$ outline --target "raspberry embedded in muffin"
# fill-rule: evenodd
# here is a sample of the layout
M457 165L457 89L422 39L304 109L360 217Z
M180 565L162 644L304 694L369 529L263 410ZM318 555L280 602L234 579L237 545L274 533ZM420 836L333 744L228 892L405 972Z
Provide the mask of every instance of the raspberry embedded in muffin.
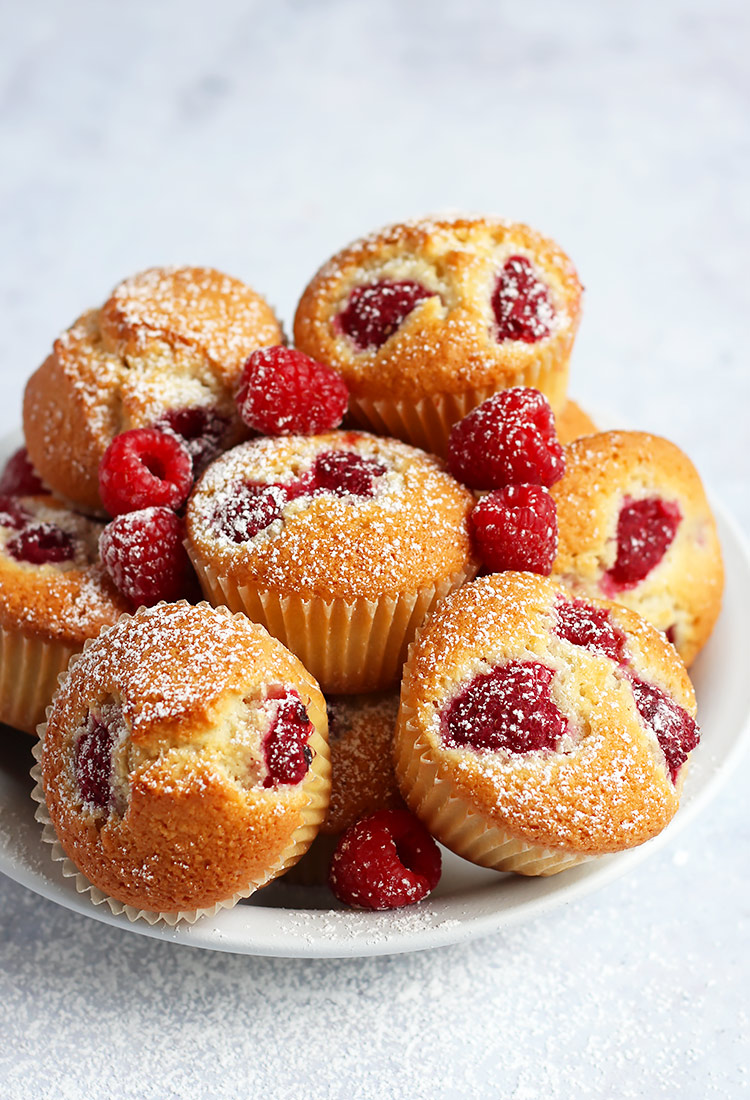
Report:
M382 281L369 285L356 287L351 293L345 307L338 315L334 323L354 344L359 351L380 348L397 329L420 301L432 297L434 293L414 280L397 281Z
M536 273L528 257L515 255L509 258L504 265L495 291L492 298L492 306L497 326L496 336L498 341L520 340L526 343L534 343L549 336L554 321L555 313L546 284Z
M619 513L617 524L617 552L614 564L607 572L607 578L615 589L631 587L644 580L663 558L674 539L681 519L680 508L676 502L664 500L657 497L635 500L626 499Z

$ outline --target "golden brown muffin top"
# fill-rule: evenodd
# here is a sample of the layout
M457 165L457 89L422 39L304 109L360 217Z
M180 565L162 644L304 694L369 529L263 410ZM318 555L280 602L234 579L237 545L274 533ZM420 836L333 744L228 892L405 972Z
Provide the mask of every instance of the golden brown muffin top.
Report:
M334 431L311 437L262 438L239 446L216 460L199 481L189 501L187 513L188 549L194 559L238 585L248 584L278 592L348 599L417 590L463 571L476 572L467 523L474 497L448 474L439 460L403 443L362 433ZM319 456L333 452L350 452L382 468L382 474L374 477L371 497L325 491L312 495L307 491L283 504L278 517L247 541L234 542L221 518L230 514L240 485L248 482L264 485L295 486L310 476Z
M434 393L459 393L478 386L513 385L513 378L541 353L553 349L566 360L579 322L581 287L571 261L554 242L525 225L490 218L436 217L392 225L352 243L323 265L304 292L295 316L294 335L297 348L341 371L355 396L415 398ZM492 298L502 266L509 257L525 256L547 288L554 312L548 336L534 343L496 339ZM434 294L418 303L381 347L361 350L338 328L337 321L354 289L382 281L416 281Z
M662 830L677 809L678 795L656 735L639 714L632 684L632 676L665 692L693 718L695 714L695 695L681 660L659 632L634 613L609 601L586 601L607 613L610 623L625 637L622 663L600 651L575 644L557 633L557 607L572 601L569 592L551 580L527 573L502 573L480 579L448 597L426 623L413 646L404 673L399 729L406 727L416 735L415 752L425 751L437 762L439 773L480 818L524 841L555 849L596 854L637 845ZM450 746L445 740L442 722L447 707L474 678L509 662L538 663L553 671L549 695L568 725L556 748L519 753Z

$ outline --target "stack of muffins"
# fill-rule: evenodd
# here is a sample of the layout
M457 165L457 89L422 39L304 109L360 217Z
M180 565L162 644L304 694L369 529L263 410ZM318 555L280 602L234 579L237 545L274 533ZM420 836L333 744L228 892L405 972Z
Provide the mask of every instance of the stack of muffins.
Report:
M398 224L355 243L327 262L306 288L294 317L294 349L287 348L271 308L245 284L207 268L152 269L121 283L101 308L87 312L64 334L26 386L24 442L0 481L0 720L39 735L36 797L47 840L92 897L135 919L191 920L236 902L286 872L307 883L329 879L338 897L375 908L418 900L437 881L433 837L476 864L526 874L552 874L587 859L641 843L661 830L676 810L687 758L698 739L688 665L706 642L719 612L723 578L716 528L697 473L675 445L640 432L598 432L567 394L569 360L580 317L581 288L573 265L556 245L527 227L481 217ZM541 485L558 528L547 533L547 568L516 539L521 565L508 569L486 557L474 511L484 490L483 513L508 483L472 481L451 458L453 427L479 407L481 448L494 448L493 394L532 387L564 447L554 477ZM149 496L151 484L172 487L172 454L189 480L166 501ZM412 884L404 896L381 886L386 862ZM504 446L516 446L527 427L507 424Z

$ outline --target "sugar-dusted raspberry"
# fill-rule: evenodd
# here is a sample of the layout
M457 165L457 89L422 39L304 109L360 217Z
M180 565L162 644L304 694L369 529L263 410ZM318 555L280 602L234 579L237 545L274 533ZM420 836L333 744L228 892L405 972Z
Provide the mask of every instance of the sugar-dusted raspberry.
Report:
M44 522L25 526L6 545L6 551L13 559L36 565L58 564L73 560L75 556L76 544L71 534L52 523Z
M153 507L120 515L105 527L100 537L100 555L107 571L116 587L136 607L143 605L150 606L162 600L175 601L181 598L194 599L197 595L197 581L183 544L184 536L183 521L167 507Z
M563 476L565 468L564 452L556 437L554 416L545 396L533 388L515 387L495 394L473 410L452 428L448 445L448 466L454 477L469 487L480 489L502 488L510 484L526 483L550 486Z
M486 569L492 572L514 570L549 575L556 557L558 536L556 505L547 489L538 485L511 485L506 488L490 493L475 506L470 516L470 524L476 550Z
M244 367L237 400L240 416L249 427L265 435L314 434L337 427L341 422L348 404L348 388L343 379L327 365L317 362L301 352L281 346L257 349L249 358Z
M158 429L171 431L183 441L192 459L194 475L200 473L220 452L230 421L228 417L215 408L202 406L196 406L168 411L153 426Z
M567 721L549 694L555 671L539 662L512 661L477 676L453 698L443 714L442 734L445 744L450 747L469 747L477 751L495 752L501 750L517 754L555 748L567 729Z
M347 304L336 320L336 327L352 340L359 350L378 349L395 332L418 302L437 295L414 280L388 281L384 280L375 284L357 287L351 292Z
M32 465L26 447L21 447L13 453L0 476L0 496L31 496L49 493L43 485L38 475Z
M192 460L185 443L172 433L154 428L129 430L115 437L101 459L99 470L100 496L105 509L113 516L152 507L179 508L187 498L193 483Z
M680 769L687 759L688 755L697 745L700 739L700 732L696 723L684 709L661 688L632 676L632 687L636 705L643 721L653 731L664 754L671 780L675 783Z
M392 809L380 811L354 824L342 836L333 855L329 875L329 884L335 896L345 904L355 907L376 910L398 908L421 901L436 887L441 875L441 858L438 846L422 823L407 810Z
M240 482L234 487L232 492L218 500L214 510L211 523L214 531L238 544L247 542L281 516L284 505L291 499L286 486L272 484L249 482Z
M106 809L110 805L112 793L111 781L112 765L112 755L115 739L115 732L98 720L92 717L77 741L74 750L74 769L76 779L83 801L100 809Z
M504 265L492 299L492 306L496 321L496 337L499 342L507 340L518 340L533 344L549 335L555 314L546 285L538 276L529 260L525 256L516 255L510 257Z
M18 501L11 496L4 495L0 497L0 526L7 527L17 530L21 530L31 519L31 513L26 510Z
M347 494L365 497L373 497L375 489L374 480L387 472L387 467L379 460L366 457L350 451L323 451L316 460L313 472L313 481L314 491L329 491L341 496Z
M270 729L264 740L263 749L268 774L263 785L269 787L279 784L295 784L304 780L314 757L308 741L314 729L300 698L295 692L288 692L283 698L279 699Z
M624 633L615 626L607 609L595 607L581 600L570 602L559 602L556 609L556 619L555 632L557 636L571 643L604 655L621 664L626 663L625 648L626 639Z
M626 500L619 514L617 529L617 554L615 563L606 575L616 589L631 587L643 580L654 567L661 561L674 538L681 519L681 513L678 504L656 497L652 497L634 501Z

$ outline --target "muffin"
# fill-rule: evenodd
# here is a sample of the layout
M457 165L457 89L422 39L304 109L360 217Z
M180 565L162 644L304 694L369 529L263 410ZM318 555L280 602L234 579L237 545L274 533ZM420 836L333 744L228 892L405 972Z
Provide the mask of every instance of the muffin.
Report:
M100 459L114 436L128 429L158 425L185 438L197 467L247 435L237 413L233 397L245 359L258 347L281 342L282 333L270 307L254 291L240 281L207 267L152 268L120 283L102 308L87 312L56 340L51 354L29 380L25 391L23 420L27 447L32 461L45 483L62 497L84 511L101 511L97 473Z
M325 702L316 684L297 659L261 627L224 609L182 603L143 608L102 633L71 665L50 708L39 754L45 811L64 853L81 873L79 888L91 890L94 901L109 899L115 912L125 909L129 916L158 915L172 922L236 903L281 873L307 849L327 809L330 787Z
M565 449L566 473L550 490L557 506L559 541L552 574L580 596L604 596L632 608L666 633L689 666L710 635L720 610L723 587L723 566L715 522L697 471L684 453L669 441L644 432L604 432L572 442Z
M487 867L529 875L550 875L592 858L638 845L662 831L677 809L687 756L698 741L693 688L678 654L661 633L630 610L606 601L574 600L565 588L532 573L505 573L482 578L446 599L422 629L405 666L394 752L396 774L404 798L436 838L463 857Z
M598 429L589 415L573 400L568 399L555 419L557 437L560 443L564 445L580 437L596 433Z
M81 650L87 639L95 637L103 627L113 624L128 607L109 580L99 559L98 540L102 525L74 513L48 495L0 497L0 721L34 734L54 693L59 675L64 671L71 656Z
M350 388L350 417L354 423L410 442L438 454L444 454L451 425L497 390L519 385L539 388L557 411L563 407L566 395L569 358L580 315L581 287L571 261L555 244L527 226L494 219L461 217L429 219L390 226L345 248L324 265L305 290L294 319L294 337L297 348L340 372Z
M467 522L475 498L446 473L438 461L400 442L360 433L334 431L310 437L294 436L258 439L237 447L215 461L202 477L189 500L186 517L188 550L205 595L215 605L225 604L259 622L297 654L326 692L353 693L382 690L397 682L410 639L430 609L445 595L477 572Z
M285 878L291 882L306 884L321 884L326 881L331 858L342 834L357 821L381 810L403 808L404 804L399 792L393 768L392 757L393 738L399 703L398 692L332 697L327 698L329 740L331 763L331 796L329 808L318 834L307 853Z

